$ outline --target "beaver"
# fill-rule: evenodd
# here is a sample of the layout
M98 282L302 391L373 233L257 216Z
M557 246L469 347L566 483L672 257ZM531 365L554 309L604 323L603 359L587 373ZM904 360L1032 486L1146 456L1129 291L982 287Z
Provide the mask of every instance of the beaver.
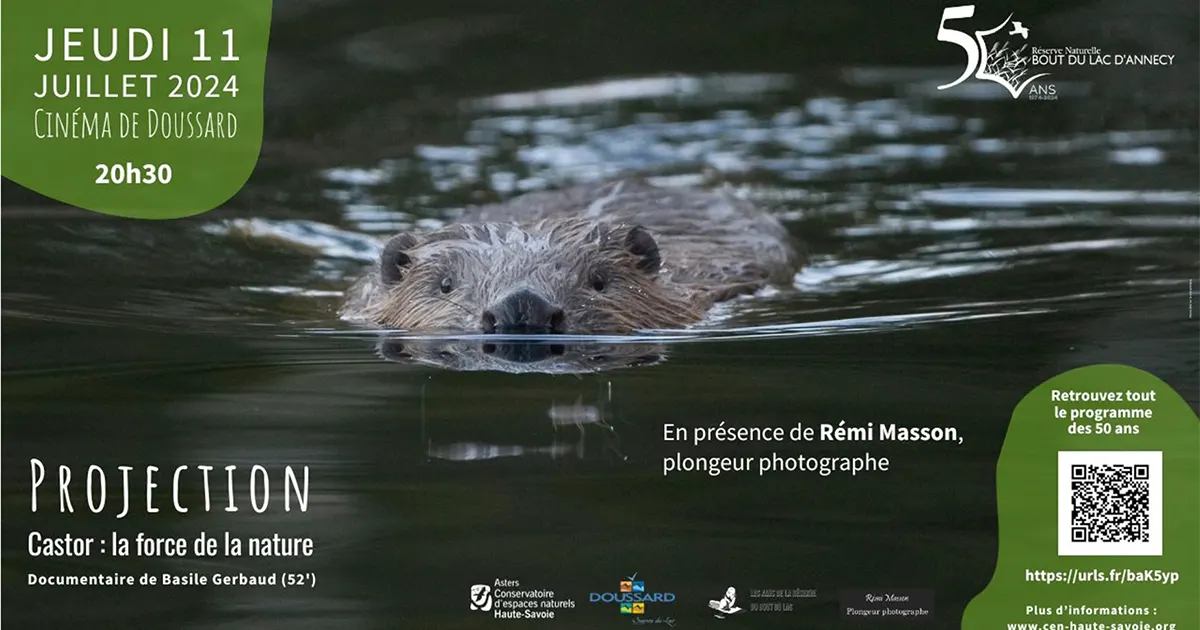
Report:
M698 323L712 305L771 285L789 283L802 263L795 241L775 217L728 192L658 187L638 178L523 194L506 202L470 208L448 226L427 232L401 232L388 239L374 267L348 290L340 313L343 318L406 331L461 331L510 334L624 334L642 330L679 328Z

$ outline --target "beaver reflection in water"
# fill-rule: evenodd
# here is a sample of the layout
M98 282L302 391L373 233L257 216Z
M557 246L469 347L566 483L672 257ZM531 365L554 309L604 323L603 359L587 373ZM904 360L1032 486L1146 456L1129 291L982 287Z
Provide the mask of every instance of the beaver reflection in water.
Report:
M450 226L423 233L405 232L392 237L384 247L377 266L347 291L342 317L410 331L462 331L511 334L616 334L648 329L678 328L699 322L713 304L775 284L789 283L800 263L788 232L773 216L727 193L656 187L636 179L522 195L503 203L472 208Z

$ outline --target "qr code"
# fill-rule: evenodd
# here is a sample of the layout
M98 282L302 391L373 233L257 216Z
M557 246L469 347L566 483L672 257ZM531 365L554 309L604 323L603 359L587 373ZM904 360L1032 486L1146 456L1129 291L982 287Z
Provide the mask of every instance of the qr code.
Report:
M1059 452L1058 469L1058 544L1060 556L1160 556L1162 552L1162 452L1156 451L1104 452L1100 451L1073 452Z

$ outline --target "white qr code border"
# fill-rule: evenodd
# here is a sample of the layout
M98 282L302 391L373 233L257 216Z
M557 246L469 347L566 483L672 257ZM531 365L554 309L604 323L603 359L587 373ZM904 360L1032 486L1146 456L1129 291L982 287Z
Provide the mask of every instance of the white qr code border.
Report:
M1163 515L1162 508L1162 451L1059 451L1058 456L1058 524L1058 556L1161 556ZM1072 503L1071 472L1072 465L1146 465L1149 470L1149 542L1074 542L1071 538Z

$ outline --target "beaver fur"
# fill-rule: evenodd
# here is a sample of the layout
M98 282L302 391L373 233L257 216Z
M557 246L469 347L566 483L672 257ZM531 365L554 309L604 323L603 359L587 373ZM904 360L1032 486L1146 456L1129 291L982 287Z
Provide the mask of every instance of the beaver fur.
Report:
M348 319L409 331L601 334L684 327L699 322L713 304L756 291L770 284L788 284L801 264L795 243L777 218L727 192L653 186L641 180L622 180L522 195L502 203L470 208L451 225L427 232L402 232L392 237L383 248L377 264L347 291L341 315Z

